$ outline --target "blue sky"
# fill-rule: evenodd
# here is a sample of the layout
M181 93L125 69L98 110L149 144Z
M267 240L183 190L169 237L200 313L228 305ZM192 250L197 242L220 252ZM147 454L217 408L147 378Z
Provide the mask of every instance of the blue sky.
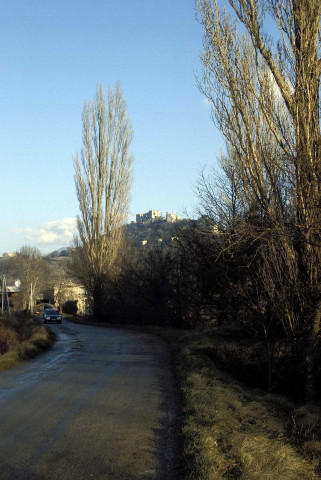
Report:
M0 103L1 166L0 191L2 199L0 253L17 250L24 244L31 244L39 247L44 253L69 244L74 218L78 213L78 204L74 188L72 157L81 149L81 115L84 102L93 98L98 84L102 84L105 90L120 81L134 130L134 179L131 196L130 214L134 214L154 209L181 214L186 210L192 215L197 200L193 190L202 165L214 163L223 146L223 141L210 119L210 110L196 86L195 74L202 73L198 53L202 45L202 29L195 19L194 0L53 0L12 0L1 2L0 29L1 52Z

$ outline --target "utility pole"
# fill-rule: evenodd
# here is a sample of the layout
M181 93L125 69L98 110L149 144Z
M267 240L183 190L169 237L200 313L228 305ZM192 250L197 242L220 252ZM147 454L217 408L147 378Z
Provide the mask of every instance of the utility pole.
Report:
M4 313L4 287L5 281L5 277L3 274L2 283L2 316Z
M30 313L33 314L33 285L31 281L30 297Z
M10 305L8 295L7 285L6 283L6 279L5 277L5 281L6 297L7 303L8 313L10 316Z

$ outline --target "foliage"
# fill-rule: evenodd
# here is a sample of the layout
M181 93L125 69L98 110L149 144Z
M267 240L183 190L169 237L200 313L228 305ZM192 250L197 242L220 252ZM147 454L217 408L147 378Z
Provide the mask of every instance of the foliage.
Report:
M172 242L173 237L175 237L177 229L184 225L189 223L189 220L185 219L173 223L167 222L164 220L158 220L146 223L138 223L132 222L129 224L124 225L124 235L127 241L135 247L142 247L142 242L147 241L146 247L142 248L147 248L150 246L154 246L159 244L159 240L168 245Z
M0 325L0 354L6 353L8 351L10 347L16 345L17 341L18 341L17 334L15 331L9 328L2 325Z
M49 348L54 343L54 335L41 324L28 315L20 314L16 314L0 318L0 371L13 366L20 361L34 356Z
M185 477L191 480L238 479L258 480L265 478L272 480L298 480L302 478L312 480L319 478L318 471L320 467L320 409L310 406L297 408L285 398L246 390L232 378L219 371L208 355L215 346L217 340L195 331L178 331L160 329L156 332L169 342L183 401L183 454L182 459L186 468Z
M291 345L297 364L305 369L305 386L307 398L312 398L315 393L315 362L321 315L321 263L320 168L321 146L320 119L320 85L321 61L319 57L321 4L318 0L299 2L288 0L283 2L263 1L230 0L231 15L221 8L216 0L198 0L197 4L200 22L204 32L203 51L201 55L203 74L198 86L211 103L213 120L226 138L226 154L221 160L224 180L218 185L206 180L201 183L200 192L203 205L229 236L226 243L230 253L236 258L246 245L251 268L247 268L254 298L253 307L257 309L266 338L270 336L269 329L276 331L281 326ZM267 12L279 31L280 37L276 50L264 31ZM239 24L245 33L239 33Z
M21 288L15 302L15 310L25 310L32 311L33 307L31 303L31 288L33 293L33 302L42 287L43 289L47 282L47 277L49 270L47 263L44 260L39 249L26 245L17 252L16 256L10 259L8 266L12 275L14 275L21 280Z

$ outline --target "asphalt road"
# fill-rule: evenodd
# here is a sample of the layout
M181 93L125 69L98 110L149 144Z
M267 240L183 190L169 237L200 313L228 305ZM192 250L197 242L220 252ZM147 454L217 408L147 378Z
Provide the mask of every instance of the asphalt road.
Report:
M175 389L169 367L169 360L166 344L156 337L124 330L72 324L64 321L62 325L49 326L57 333L57 342L51 350L12 369L0 373L0 480L101 480L176 479L176 448L175 437L176 423Z

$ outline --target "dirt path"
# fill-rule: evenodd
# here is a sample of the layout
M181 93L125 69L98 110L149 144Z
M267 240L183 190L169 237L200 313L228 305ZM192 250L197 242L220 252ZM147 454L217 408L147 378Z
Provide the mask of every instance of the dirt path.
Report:
M175 447L176 403L172 376L169 370L169 359L165 343L153 336L122 330L79 325L64 322L61 326L52 326L59 339L51 351L16 368L0 373L0 480L87 480L91 478L98 480L175 479Z

